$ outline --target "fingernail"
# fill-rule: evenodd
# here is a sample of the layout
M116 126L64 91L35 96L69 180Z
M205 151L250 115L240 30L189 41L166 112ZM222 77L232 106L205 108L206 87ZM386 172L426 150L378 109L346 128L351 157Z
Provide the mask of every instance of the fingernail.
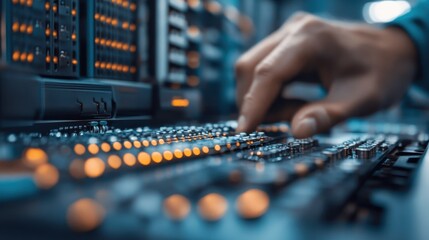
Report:
M305 118L299 122L296 127L294 132L298 134L296 135L309 137L317 133L317 123L315 119L313 118Z
M246 121L246 117L243 115L241 115L238 120L238 125L236 131L238 132L242 132L245 128Z

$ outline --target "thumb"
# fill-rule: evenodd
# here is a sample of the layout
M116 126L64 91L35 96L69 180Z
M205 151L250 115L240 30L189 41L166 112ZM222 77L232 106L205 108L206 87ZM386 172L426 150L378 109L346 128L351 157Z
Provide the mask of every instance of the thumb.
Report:
M344 109L341 103L331 103L324 101L309 104L305 106L300 110L296 113L292 121L292 132L295 138L307 138L312 136L318 133L326 131L338 123L344 121L346 118L346 114L344 114Z
M307 104L296 113L292 121L292 132L295 137L300 138L305 138L310 137L318 133L325 132L337 124L351 117L368 115L382 108L383 108L383 99L378 90L379 87L370 85L375 82L375 80L369 76L360 75L349 79L344 79L333 83L326 99L320 101ZM349 91L352 89L360 89L360 91ZM366 80L364 83L362 79Z

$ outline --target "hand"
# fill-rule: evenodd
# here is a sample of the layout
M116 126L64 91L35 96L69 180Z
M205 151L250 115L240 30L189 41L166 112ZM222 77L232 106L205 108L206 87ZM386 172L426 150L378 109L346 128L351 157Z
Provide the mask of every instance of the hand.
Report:
M237 131L252 131L269 116L271 121L292 120L292 132L295 137L302 138L308 137L326 130L350 117L367 115L396 103L402 98L415 75L416 69L416 51L411 39L400 29L396 28L378 29L364 24L354 24L326 21L311 15L303 13L299 13L289 19L282 28L275 32L242 56L236 64L237 86L237 103L240 109L240 114ZM309 71L318 75L320 82L328 91L327 97L323 100L306 104L302 103L291 102L277 106L273 106L283 86L299 74Z

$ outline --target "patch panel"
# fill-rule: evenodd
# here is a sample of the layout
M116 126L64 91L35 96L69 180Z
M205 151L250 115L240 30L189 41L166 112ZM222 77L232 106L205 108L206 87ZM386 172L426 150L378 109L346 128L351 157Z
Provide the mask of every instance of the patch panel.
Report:
M4 54L6 61L12 65L20 66L32 69L42 76L57 77L79 77L79 47L78 0L9 0L3 2L3 9L6 37L6 51Z
M137 25L140 17L144 20L147 16L139 16L139 11L137 1L130 1L114 0L110 1L102 0L97 0L93 1L81 1L86 7L86 23L84 31L86 35L85 43L86 47L87 64L88 68L86 74L89 77L94 78L128 80L135 81L137 78L139 63L138 58L139 55L137 43L139 37Z

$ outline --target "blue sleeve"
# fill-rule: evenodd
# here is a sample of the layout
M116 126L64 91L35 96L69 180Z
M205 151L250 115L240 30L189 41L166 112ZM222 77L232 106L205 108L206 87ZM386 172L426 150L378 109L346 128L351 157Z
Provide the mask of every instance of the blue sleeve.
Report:
M402 28L410 37L413 41L415 45L418 52L418 72L417 79L427 90L429 86L429 1L425 0L419 2L410 12L398 18L392 22L386 25L389 26L393 26Z

